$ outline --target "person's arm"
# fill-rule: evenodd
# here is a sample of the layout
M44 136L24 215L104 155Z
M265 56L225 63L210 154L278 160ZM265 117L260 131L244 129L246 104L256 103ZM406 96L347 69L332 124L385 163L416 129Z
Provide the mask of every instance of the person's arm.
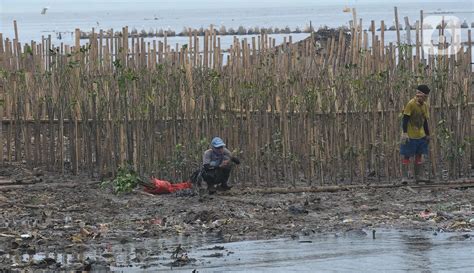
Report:
M232 153L226 148L224 148L224 155L229 158L233 157L232 156Z
M430 135L428 124L427 118L426 120L425 118L423 126L425 134L425 135L429 137Z
M402 144L406 144L409 138L408 133L408 125L412 111L410 110L412 109L411 104L411 100L406 106L403 112L402 127L402 131L401 142Z
M240 160L237 157L233 156L232 152L230 152L226 147L224 151L225 156L225 160L231 161L236 164L238 165L240 164Z
M224 167L228 165L232 156L232 153L226 148L224 148L223 153L223 159L220 165L218 166L220 167Z
M407 133L408 128L408 124L410 117L409 115L404 114L403 116L402 125L402 129L403 133Z
M207 169L211 168L209 167L213 167L215 166L211 166L211 152L212 151L208 150L204 152L203 157L203 166Z
M424 118L425 116L424 121L423 127L424 129L425 134L429 139L430 133L428 123L429 116L428 105L429 104L425 104L424 113Z

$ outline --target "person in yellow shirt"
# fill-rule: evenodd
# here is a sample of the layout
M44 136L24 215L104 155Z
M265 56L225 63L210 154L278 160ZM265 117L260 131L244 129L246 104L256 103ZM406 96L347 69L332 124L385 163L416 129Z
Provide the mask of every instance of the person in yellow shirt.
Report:
M428 182L424 175L423 156L428 154L428 147L430 136L428 124L429 115L428 104L426 103L430 90L427 85L418 85L415 96L406 105L403 112L402 131L400 151L402 158L402 183L405 184L409 181L409 170L410 158L414 156L414 178L416 182Z

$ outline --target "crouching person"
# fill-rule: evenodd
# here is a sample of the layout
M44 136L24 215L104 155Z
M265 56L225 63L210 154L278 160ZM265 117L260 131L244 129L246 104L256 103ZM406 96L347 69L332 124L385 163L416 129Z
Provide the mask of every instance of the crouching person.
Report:
M227 149L225 144L221 138L216 137L211 140L211 148L205 151L203 155L202 179L207 183L208 190L210 194L215 193L217 185L224 190L228 190L232 188L232 187L228 185L228 181L232 168L232 163L238 164L240 163L238 159L232 156L232 153Z

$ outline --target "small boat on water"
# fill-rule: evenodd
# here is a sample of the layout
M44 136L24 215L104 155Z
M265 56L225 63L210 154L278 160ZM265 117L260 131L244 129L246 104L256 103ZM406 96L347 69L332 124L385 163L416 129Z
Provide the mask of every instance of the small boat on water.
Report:
M45 15L48 9L48 7L44 7L41 12L42 15Z
M352 9L346 6L343 10L344 14L345 13L351 12Z

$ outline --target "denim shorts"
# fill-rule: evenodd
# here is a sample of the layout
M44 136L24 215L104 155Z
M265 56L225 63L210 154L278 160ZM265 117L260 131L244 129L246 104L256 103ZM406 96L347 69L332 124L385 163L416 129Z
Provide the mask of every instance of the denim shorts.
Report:
M428 142L425 136L424 138L418 139L409 139L406 144L401 144L400 149L400 154L406 157L411 157L415 155L419 155L422 154L427 155L428 153Z

